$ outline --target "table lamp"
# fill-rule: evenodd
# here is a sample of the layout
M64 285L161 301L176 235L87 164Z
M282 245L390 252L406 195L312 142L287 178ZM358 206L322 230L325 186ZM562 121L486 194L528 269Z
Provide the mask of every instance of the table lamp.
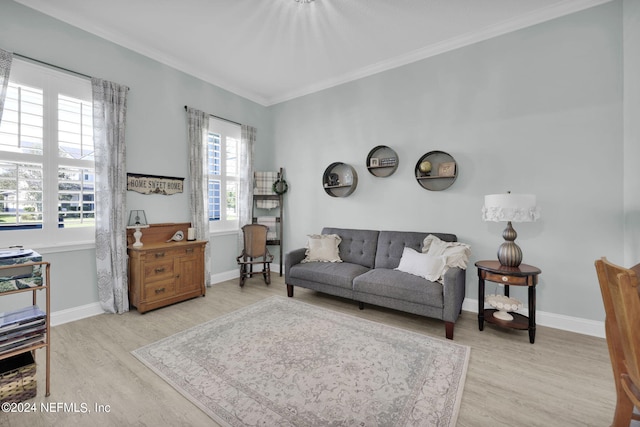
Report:
M519 246L514 242L517 236L516 232L512 226L512 222L532 222L537 220L540 216L539 209L536 205L536 196L528 194L514 194L509 192L502 194L486 195L482 212L484 221L492 221L496 222L507 221L507 225L502 235L505 241L501 245L498 250L497 256L501 265L509 267L518 267L522 261L522 252Z
M136 230L133 234L135 241L132 246L135 247L139 247L143 246L141 239L142 235L141 228L149 228L144 210L132 210L131 209L127 228Z

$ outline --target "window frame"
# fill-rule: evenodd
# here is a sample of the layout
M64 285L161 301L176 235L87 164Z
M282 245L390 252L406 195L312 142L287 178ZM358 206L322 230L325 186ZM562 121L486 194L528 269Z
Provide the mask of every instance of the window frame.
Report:
M58 95L79 99L93 105L91 82L88 78L78 76L26 60L14 58L8 83L37 88L43 90L43 140L42 155L13 152L0 150L0 160L12 162L41 164L43 169L43 181L42 185L43 199L43 220L41 226L22 228L18 226L0 230L0 236L7 245L21 245L25 247L59 247L71 245L81 245L95 242L95 224L81 227L59 227L59 185L58 178L59 168L90 169L95 174L95 160L67 158L59 156L58 131ZM95 195L93 203L95 208Z
M241 139L241 126L231 122L213 117L210 117L207 139L205 142L205 152L207 156L206 163L207 167L206 171L207 203L207 213L210 233L214 233L235 232L239 230L239 219L237 213L237 203L239 203L239 199L238 195L240 183L239 158ZM220 162L220 175L214 175L210 174L209 165L209 138L211 134L220 136L220 151L221 155ZM221 203L220 210L220 219L212 219L210 213L209 207L210 203L209 185L210 179L219 179L221 191L220 199ZM236 191L236 218L227 218L226 191L229 183L235 183ZM227 144L230 140L235 140L236 145L235 162L235 175L229 173L228 169Z

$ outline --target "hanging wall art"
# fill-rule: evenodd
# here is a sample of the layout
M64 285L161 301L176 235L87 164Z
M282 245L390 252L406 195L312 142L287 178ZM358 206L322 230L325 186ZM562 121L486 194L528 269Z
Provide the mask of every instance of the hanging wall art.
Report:
M184 178L171 177L151 175L127 173L127 191L134 191L143 194L152 194L171 195L184 192L183 191Z

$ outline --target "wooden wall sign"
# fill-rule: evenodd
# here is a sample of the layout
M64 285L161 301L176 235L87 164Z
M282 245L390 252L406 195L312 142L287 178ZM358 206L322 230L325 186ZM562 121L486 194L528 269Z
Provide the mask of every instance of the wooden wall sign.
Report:
M184 178L171 177L150 175L127 173L127 191L134 191L143 194L155 194L170 195L183 192L183 186Z

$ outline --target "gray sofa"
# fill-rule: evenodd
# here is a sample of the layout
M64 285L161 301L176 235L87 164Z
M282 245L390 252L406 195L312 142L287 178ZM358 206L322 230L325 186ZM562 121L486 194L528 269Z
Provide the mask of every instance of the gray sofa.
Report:
M358 301L360 309L367 303L443 320L445 324L446 338L453 339L454 324L460 314L465 294L465 271L457 267L450 268L443 277L443 283L431 282L421 277L393 269L398 267L405 246L421 252L424 238L431 233L444 241L455 242L457 238L455 234L347 229L326 227L322 230L322 234L336 234L340 236L339 255L343 262L314 262L300 263L305 257L305 247L288 252L285 256L285 280L288 296L293 297L295 285L305 288Z

